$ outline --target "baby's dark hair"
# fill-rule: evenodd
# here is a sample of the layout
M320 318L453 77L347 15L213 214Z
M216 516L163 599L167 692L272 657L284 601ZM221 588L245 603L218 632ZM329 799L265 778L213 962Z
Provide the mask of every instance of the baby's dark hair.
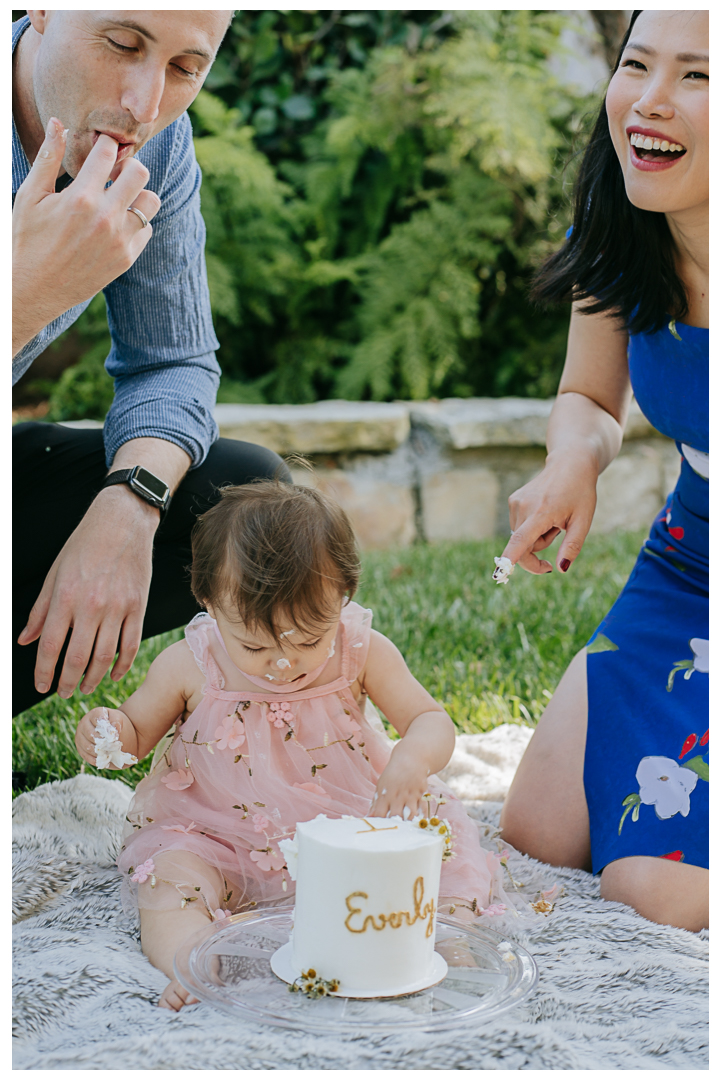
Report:
M219 608L230 619L234 608L251 631L263 630L279 643L282 628L277 621L280 616L309 633L324 629L336 612L337 594L352 598L359 584L360 566L353 529L345 512L334 500L319 491L274 480L222 488L220 501L198 519L192 533L191 589L199 603Z

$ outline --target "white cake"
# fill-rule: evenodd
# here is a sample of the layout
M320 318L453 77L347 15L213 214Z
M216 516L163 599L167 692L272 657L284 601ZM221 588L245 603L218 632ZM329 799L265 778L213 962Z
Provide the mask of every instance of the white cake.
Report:
M312 968L321 978L340 980L339 994L356 992L383 996L422 988L442 978L447 968L434 950L439 883L444 843L442 837L401 818L331 819L321 815L310 821L298 824L295 842L283 842L290 869L295 845L297 850L295 914L290 956L293 970L298 974Z

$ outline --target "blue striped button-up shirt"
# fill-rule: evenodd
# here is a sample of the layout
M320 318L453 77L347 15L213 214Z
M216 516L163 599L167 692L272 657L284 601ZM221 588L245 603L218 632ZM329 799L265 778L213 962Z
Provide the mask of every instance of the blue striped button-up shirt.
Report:
M201 172L195 158L190 119L186 113L150 140L136 155L151 173L147 188L157 193L163 204L152 222L153 236L133 266L104 289L112 346L104 367L115 382L115 398L105 421L104 438L108 466L121 445L137 437L156 437L175 443L188 453L194 466L201 464L218 433L213 414L220 373L214 350L219 347L212 324L204 254L205 228L200 209ZM13 358L13 384L19 379L38 355L83 313L90 300L73 307L48 325ZM12 142L13 198L30 169L13 121ZM30 21L25 17L12 24L12 50Z

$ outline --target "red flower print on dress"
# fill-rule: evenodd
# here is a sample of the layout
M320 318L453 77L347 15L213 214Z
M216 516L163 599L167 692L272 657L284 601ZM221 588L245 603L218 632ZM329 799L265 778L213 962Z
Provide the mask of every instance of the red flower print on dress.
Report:
M680 862L684 860L684 854L681 850L677 850L672 852L664 854L662 858L674 861Z
M680 760L695 746L698 741L698 737L696 734L692 734L687 737L684 743L680 754L678 760Z
M260 869L267 872L281 870L285 864L285 860L282 854L280 854L271 847L267 850L255 850L250 852L250 859L256 863Z
M166 785L168 789L175 791L180 791L189 788L194 782L194 776L190 770L180 768L161 777L161 781Z
M668 530L669 534L678 540L682 540L684 537L684 528L680 526L676 526L674 527L669 527Z
M131 877L131 881L139 883L143 883L155 872L155 865L153 859L150 858L136 868L135 872Z
M238 719L231 715L224 718L220 725L217 726L214 733L218 749L223 750L228 749L235 750L245 742L246 738L242 722Z

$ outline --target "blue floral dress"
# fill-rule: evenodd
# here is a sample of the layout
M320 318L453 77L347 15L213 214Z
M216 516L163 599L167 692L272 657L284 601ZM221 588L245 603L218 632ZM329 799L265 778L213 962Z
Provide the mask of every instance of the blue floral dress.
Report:
M709 719L708 714L708 549L709 331L672 321L658 333L631 336L628 353L632 388L643 413L659 431L675 440L682 457L680 479L654 522L625 588L587 646L588 718L584 781L589 813L593 873L598 873L613 860L640 855L661 857L708 868Z

